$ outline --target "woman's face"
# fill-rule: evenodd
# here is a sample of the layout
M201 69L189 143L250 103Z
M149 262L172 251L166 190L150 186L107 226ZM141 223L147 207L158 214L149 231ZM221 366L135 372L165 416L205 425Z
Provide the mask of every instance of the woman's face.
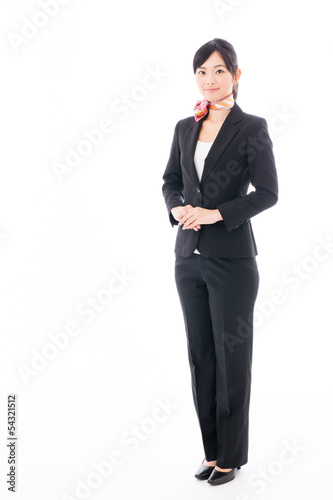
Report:
M235 79L227 69L223 59L219 53L220 52L214 51L210 56L203 64L202 66L197 68L196 73L196 81L199 89L204 98L210 101L216 101L222 99L232 92L233 86L238 81L241 71L237 68Z

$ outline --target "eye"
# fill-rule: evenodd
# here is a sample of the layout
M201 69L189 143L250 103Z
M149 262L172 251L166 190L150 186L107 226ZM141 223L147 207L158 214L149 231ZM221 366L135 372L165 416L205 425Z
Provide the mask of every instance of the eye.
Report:
M219 69L215 72L220 73L218 72L223 73L225 72L221 69Z
M200 70L199 69L198 74L205 74L204 70Z

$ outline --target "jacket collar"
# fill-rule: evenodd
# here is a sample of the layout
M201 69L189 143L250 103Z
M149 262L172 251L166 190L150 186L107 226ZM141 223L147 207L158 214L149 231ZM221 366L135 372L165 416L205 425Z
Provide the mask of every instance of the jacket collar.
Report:
M243 119L243 112L236 101L230 112L223 123L212 145L206 158L201 180L201 184L205 181L228 145L240 129L235 125ZM193 116L193 121L187 130L184 137L185 145L185 165L196 184L200 184L197 174L194 162L194 155L197 142L202 123L207 118L208 114L198 122L196 122Z

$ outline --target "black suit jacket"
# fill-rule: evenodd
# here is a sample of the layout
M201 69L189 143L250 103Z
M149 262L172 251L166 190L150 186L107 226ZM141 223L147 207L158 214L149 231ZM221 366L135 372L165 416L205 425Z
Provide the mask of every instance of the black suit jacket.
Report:
M243 112L235 101L210 149L205 161L201 182L199 182L194 162L194 152L203 120L207 119L207 115L197 123L194 116L180 120L176 125L169 158L164 174L162 190L172 227L179 222L171 215L171 209L177 206L189 204L209 209L218 209L224 219L213 224L202 224L199 230L178 228L174 252L185 257L190 256L196 248L205 257L243 258L256 256L258 252L250 220L254 216L275 204L278 199L278 183L272 142L267 131L267 123L264 118ZM248 193L250 183L256 189Z

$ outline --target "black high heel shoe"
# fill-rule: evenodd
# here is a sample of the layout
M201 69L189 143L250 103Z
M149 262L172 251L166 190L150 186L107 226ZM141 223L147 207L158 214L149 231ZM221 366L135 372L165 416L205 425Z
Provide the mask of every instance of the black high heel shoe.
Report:
M226 483L234 479L236 474L236 468L234 468L230 471L229 472L225 472L219 471L214 468L214 469L209 477L207 482L212 485L218 485ZM240 465L237 469L241 469Z
M203 463L205 459L203 459L202 463L199 467L195 475L196 478L202 480L208 479L212 473L214 469L215 466L209 466L203 465Z

